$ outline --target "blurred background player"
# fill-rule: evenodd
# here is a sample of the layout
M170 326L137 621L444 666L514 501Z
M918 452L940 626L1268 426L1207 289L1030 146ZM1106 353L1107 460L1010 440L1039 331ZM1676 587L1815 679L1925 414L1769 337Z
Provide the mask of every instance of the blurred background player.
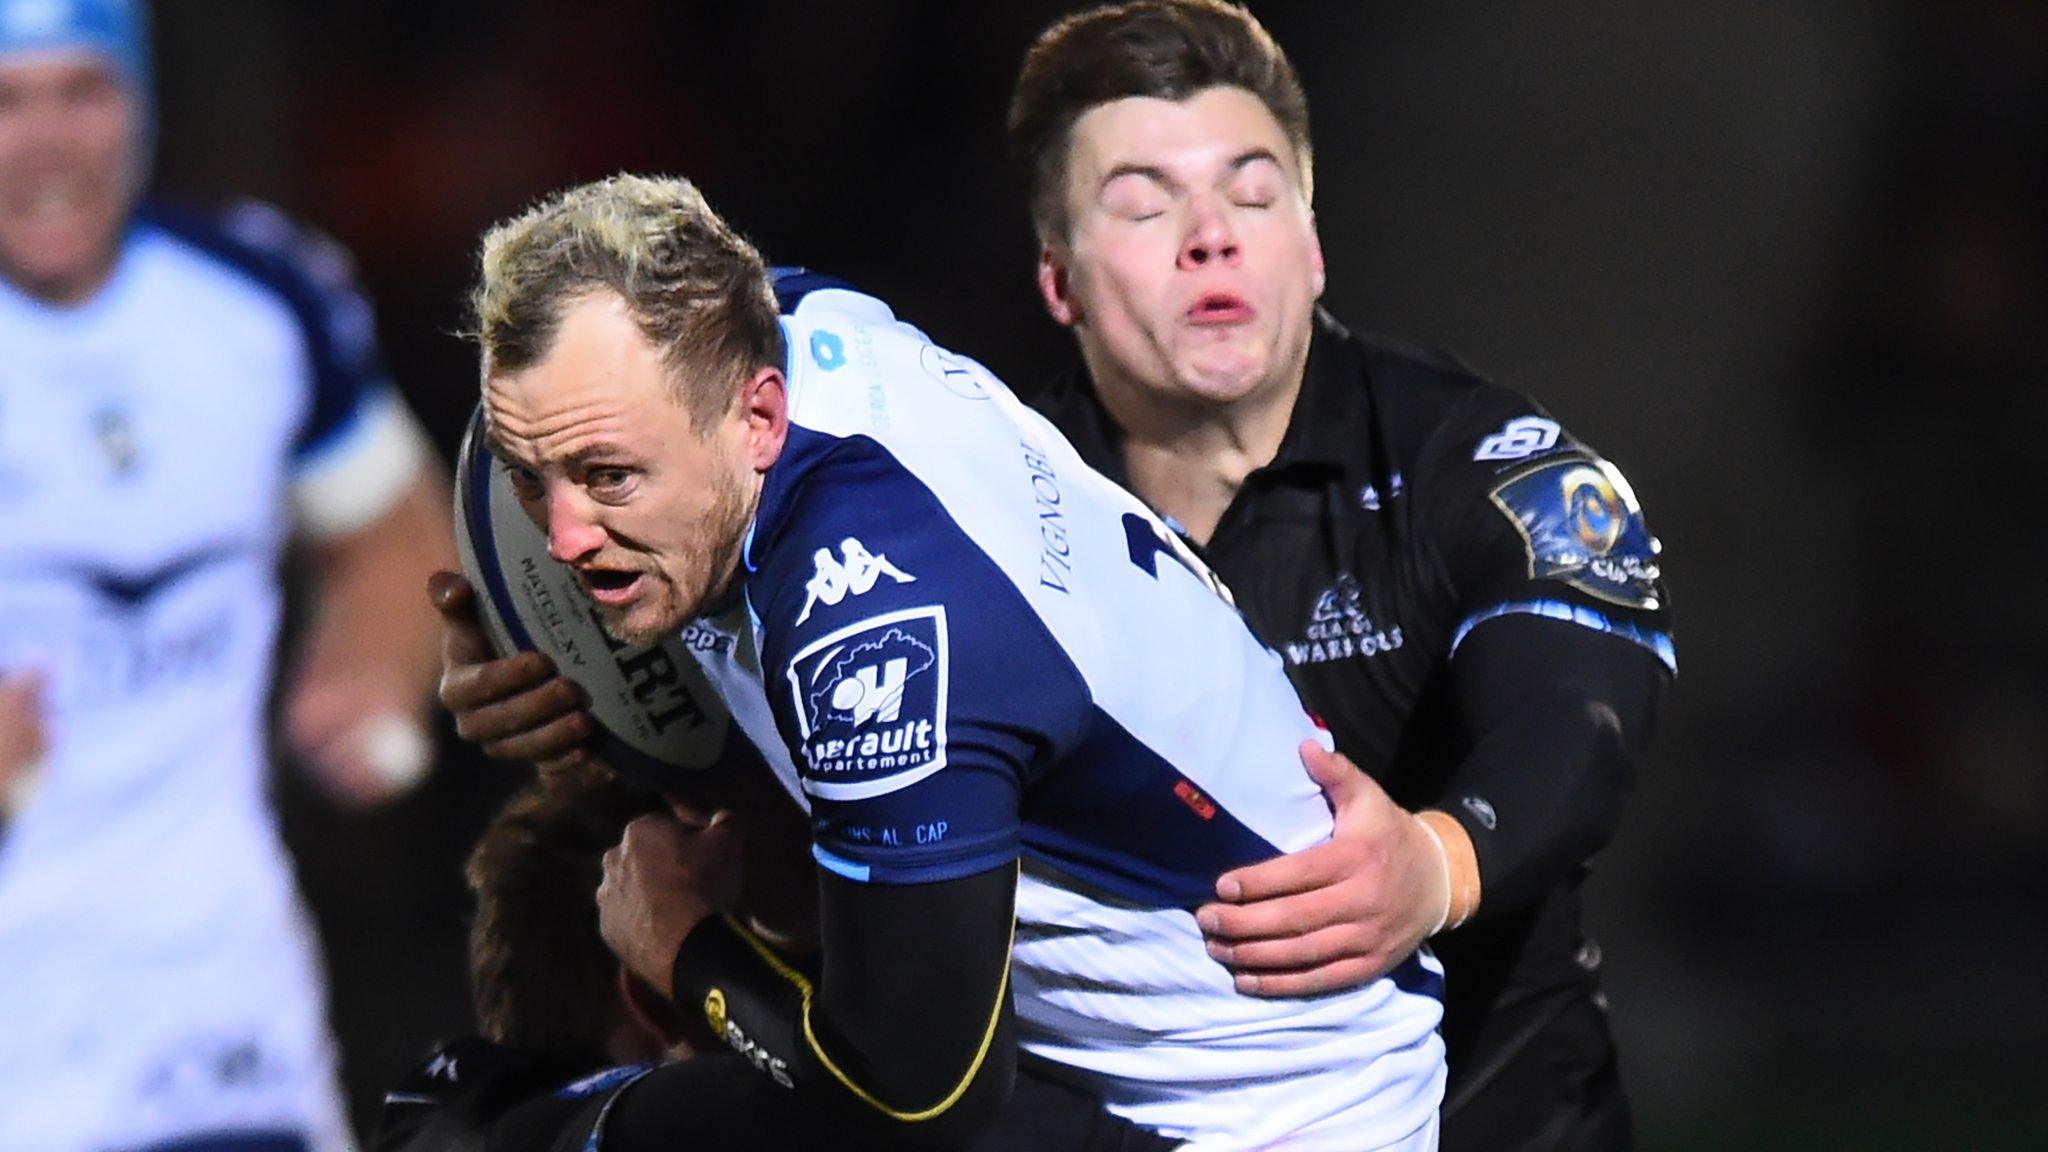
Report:
M0 1147L49 1149L345 1148L315 949L265 797L265 723L281 610L278 568L289 530L307 542L318 583L303 648L283 691L283 733L331 793L348 804L369 805L404 791L429 764L424 695L434 667L431 614L416 607L420 580L449 554L445 484L426 442L383 376L367 303L354 290L346 254L259 205L208 218L136 208L150 163L153 124L145 12L122 0L0 0L0 471L0 783L7 798L0 882Z
M1633 1141L1598 983L1599 952L1581 936L1578 890L1586 859L1611 839L1675 660L1655 544L1625 479L1525 397L1493 385L1446 357L1354 336L1318 307L1325 270L1311 205L1313 165L1305 97L1284 53L1250 14L1219 0L1140 0L1056 22L1031 49L1015 89L1008 123L1041 243L1037 277L1047 309L1076 336L1083 362L1038 402L1090 464L1132 489L1201 546L1256 631L1283 656L1305 702L1365 773L1319 771L1339 818L1330 843L1225 875L1199 919L1242 992L1289 997L1376 977L1430 937L1447 968L1445 1149L1624 1148Z

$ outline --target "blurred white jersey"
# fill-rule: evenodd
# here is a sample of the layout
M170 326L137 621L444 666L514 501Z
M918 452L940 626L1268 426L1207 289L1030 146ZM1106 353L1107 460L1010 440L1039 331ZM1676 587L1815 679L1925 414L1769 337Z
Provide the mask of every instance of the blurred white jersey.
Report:
M1440 966L1425 951L1368 986L1315 998L1263 999L1238 995L1226 970L1208 957L1192 913L1222 871L1327 839L1331 813L1296 757L1300 741L1317 736L1274 655L1258 643L1199 561L1136 499L1085 466L1064 439L978 364L935 346L876 299L847 290L788 274L779 279L789 343L790 440L768 477L746 556L746 619L695 624L689 642L743 727L812 812L814 851L821 865L855 882L898 885L948 880L1021 861L1013 976L1021 1046L1070 1070L1118 1113L1202 1149L1366 1149L1430 1143L1443 1085Z
M375 356L369 315L338 249L254 205L214 221L145 214L130 228L112 278L84 305L50 306L0 285L0 675L43 678L47 753L34 790L0 832L0 1148L48 1152L141 1146L205 1133L294 1133L319 1150L346 1148L314 941L266 800L265 714L280 612L277 566L289 525L340 533L372 520L413 479L421 455L417 430L389 390Z

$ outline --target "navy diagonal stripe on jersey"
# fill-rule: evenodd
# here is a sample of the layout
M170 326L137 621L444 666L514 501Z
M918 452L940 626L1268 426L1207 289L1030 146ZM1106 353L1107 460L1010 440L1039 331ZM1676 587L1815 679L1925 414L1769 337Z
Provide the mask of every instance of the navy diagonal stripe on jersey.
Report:
M1022 848L1067 873L1142 907L1188 907L1208 899L1219 872L1280 854L1276 847L1198 791L1172 766L1093 703L1082 674L1012 582L954 521L936 496L878 443L864 435L839 439L792 425L782 461L770 472L751 549L750 599L761 620L769 699L784 733L800 731L786 670L804 645L867 620L933 605L946 607L950 668L944 768L897 791L855 800L813 799L814 835L827 853L869 868L870 882L922 884L1004 865ZM884 579L836 603L817 602L804 626L789 625L802 614L817 549L833 549L850 536L915 579L907 583ZM815 484L858 495L857 502L817 499ZM942 821L945 835L920 845L916 835ZM808 762L801 746L790 749L800 767Z

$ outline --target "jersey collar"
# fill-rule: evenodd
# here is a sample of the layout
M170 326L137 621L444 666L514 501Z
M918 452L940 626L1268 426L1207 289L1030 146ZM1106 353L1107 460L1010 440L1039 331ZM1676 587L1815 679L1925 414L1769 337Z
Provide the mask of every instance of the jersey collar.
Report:
M1317 307L1302 383L1288 426L1274 459L1262 470L1283 470L1298 466L1341 470L1364 442L1368 430L1365 392L1360 386L1364 369L1355 353L1349 332L1324 309Z

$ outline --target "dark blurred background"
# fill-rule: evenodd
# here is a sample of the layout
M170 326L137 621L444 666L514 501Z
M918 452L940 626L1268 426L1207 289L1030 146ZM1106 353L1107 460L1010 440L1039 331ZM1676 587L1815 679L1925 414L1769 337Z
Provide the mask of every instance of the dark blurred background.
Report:
M2048 615L2035 446L2048 426L2048 5L2023 0L1392 4L1254 3L1293 57L1312 99L1329 306L1352 325L1443 345L1538 398L1628 472L1666 546L1683 662L1656 758L1592 884L1592 911L1645 1148L2048 1148ZM396 376L446 449L476 396L459 304L479 230L549 189L624 168L686 173L772 257L846 275L1027 391L1067 361L1069 341L1037 307L1023 205L1002 158L1001 107L1025 45L1065 4L472 0L304 5L274 0L168 0L158 5L163 191L192 199L259 195L334 233L359 256ZM460 855L517 774L452 753L441 776L398 809L363 818L326 812L287 773L279 785L290 834L325 930L337 1024L360 1122L389 1081L434 1038L467 1025Z

